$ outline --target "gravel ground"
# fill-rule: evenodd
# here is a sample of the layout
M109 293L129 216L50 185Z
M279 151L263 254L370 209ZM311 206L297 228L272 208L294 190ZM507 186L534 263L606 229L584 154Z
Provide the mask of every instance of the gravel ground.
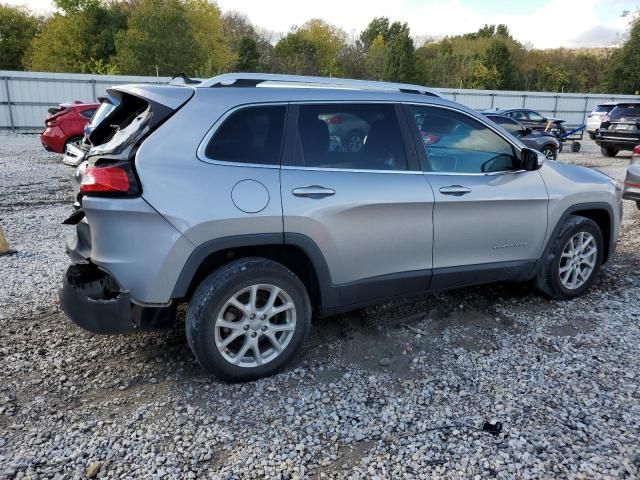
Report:
M617 255L603 271L589 296L570 302L549 301L524 285L496 284L379 305L351 314L317 321L301 362L278 376L242 385L225 385L205 375L188 352L182 325L167 333L114 337L97 337L70 325L58 308L55 292L67 263L62 238L70 231L60 223L70 211L69 172L56 155L45 153L34 136L0 136L0 221L16 254L0 258L0 478L475 478L640 478L640 221L640 212L628 202ZM559 160L600 168L621 179L628 158L603 159L589 141L580 154L563 153Z

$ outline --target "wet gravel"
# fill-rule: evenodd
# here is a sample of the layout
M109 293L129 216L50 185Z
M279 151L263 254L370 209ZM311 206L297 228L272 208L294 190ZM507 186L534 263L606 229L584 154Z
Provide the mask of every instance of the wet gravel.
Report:
M70 211L69 169L60 165L58 156L44 152L34 136L0 136L0 222L16 254L0 257L0 478L463 478L639 478L640 467L640 211L628 202L618 252L586 297L566 303L539 297L528 285L496 284L373 306L357 313L316 321L302 361L278 376L242 385L225 385L203 374L187 348L182 325L169 332L115 337L96 337L70 324L58 309L55 292L67 262L62 242L69 229L59 224ZM589 165L621 179L628 158L603 159L587 141L581 154L562 153L559 160Z

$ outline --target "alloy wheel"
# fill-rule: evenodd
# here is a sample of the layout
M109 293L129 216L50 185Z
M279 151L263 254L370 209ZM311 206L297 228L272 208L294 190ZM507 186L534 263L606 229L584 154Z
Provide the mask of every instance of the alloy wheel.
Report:
M597 257L597 244L594 236L587 232L581 231L572 236L566 244L562 252L559 267L560 280L563 286L570 290L574 290L583 286L589 279L593 273Z
M296 324L296 308L290 296L285 290L270 284L257 284L239 290L230 297L219 311L215 321L215 344L221 355L230 363L237 366L251 368L262 366L274 360L283 352L293 337Z

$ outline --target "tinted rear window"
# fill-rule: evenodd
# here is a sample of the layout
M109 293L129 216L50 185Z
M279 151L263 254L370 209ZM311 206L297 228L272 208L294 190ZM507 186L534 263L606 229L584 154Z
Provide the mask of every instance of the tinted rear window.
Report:
M594 110L594 112L599 113L606 113L611 111L615 106L616 105L598 105Z
M624 105L619 105L610 111L610 118L616 118L632 116L635 117L640 116L640 104L626 104Z
M389 104L342 104L302 105L299 110L298 125L300 151L296 158L296 165L307 167L322 168L380 170L406 170L408 166L401 131L396 116L394 106Z
M82 116L90 120L93 116L96 111L96 109L88 109L81 112L80 113Z
M205 152L206 157L215 160L239 163L279 165L284 129L286 106L257 106L244 108L231 114L216 131L206 147Z

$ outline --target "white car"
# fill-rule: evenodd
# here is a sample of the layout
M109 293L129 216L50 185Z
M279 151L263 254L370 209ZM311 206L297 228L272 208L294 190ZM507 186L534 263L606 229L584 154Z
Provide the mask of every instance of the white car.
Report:
M586 130L592 140L596 139L595 138L595 134L596 130L600 127L603 117L613 109L619 102L604 102L599 104L595 107L593 111L588 114L586 120Z

